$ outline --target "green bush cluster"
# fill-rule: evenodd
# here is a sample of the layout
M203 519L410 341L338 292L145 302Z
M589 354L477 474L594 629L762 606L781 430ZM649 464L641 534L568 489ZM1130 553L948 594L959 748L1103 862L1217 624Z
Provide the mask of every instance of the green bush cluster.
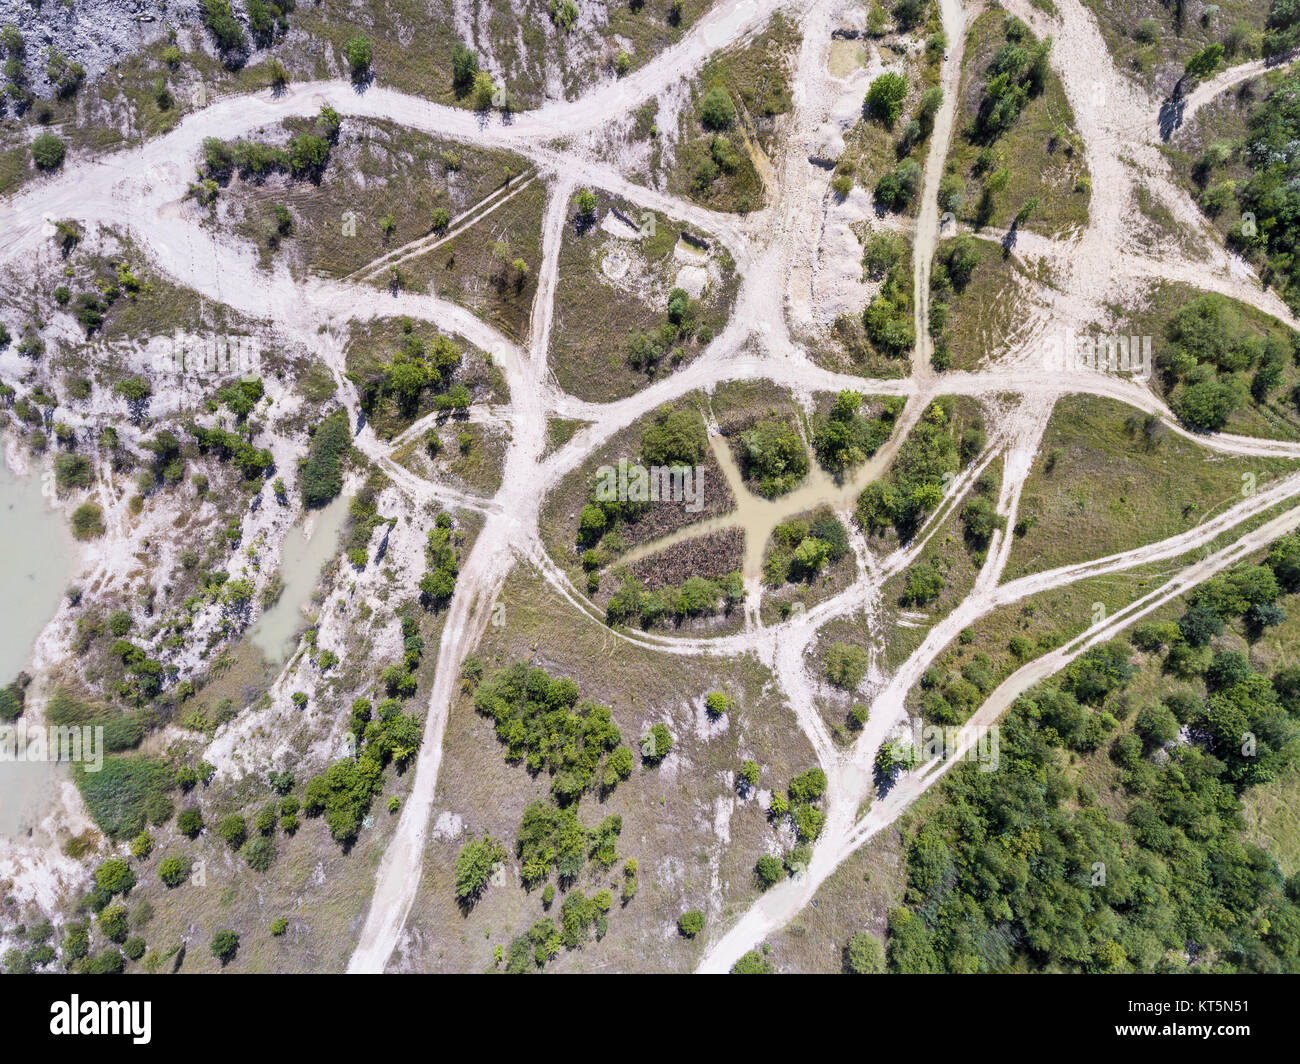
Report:
M495 721L497 738L504 744L507 761L524 761L533 774L545 771L551 776L551 793L560 804L572 803L594 784L608 790L630 774L634 762L608 707L581 698L577 684L569 678L553 678L544 670L516 662L480 683L474 694L475 710Z

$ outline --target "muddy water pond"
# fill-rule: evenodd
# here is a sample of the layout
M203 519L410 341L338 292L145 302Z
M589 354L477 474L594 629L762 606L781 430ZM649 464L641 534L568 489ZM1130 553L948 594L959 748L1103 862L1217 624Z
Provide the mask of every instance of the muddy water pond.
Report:
M281 554L280 576L283 581L283 590L274 605L263 614L249 634L251 641L268 661L279 664L292 653L296 634L306 618L304 608L310 601L323 567L337 556L341 531L348 514L349 498L341 495L319 511L312 511L287 534Z
M710 433L709 443L737 503L734 509L722 515L688 525L669 535L643 544L619 558L619 564L628 564L682 542L725 529L740 527L746 533L742 575L747 582L761 577L763 557L769 538L777 525L796 516L823 506L839 511L852 508L864 488L880 476L893 455L892 448L882 447L873 458L854 469L849 477L839 481L822 469L815 458L811 459L808 475L792 491L773 499L762 498L748 488L728 441L719 433Z
M0 453L0 685L9 684L28 663L36 639L57 610L68 584L73 557L72 541L62 514L48 505L39 475L20 477L11 472ZM55 793L62 772L55 764L14 761L0 758L0 838L17 836L34 823Z

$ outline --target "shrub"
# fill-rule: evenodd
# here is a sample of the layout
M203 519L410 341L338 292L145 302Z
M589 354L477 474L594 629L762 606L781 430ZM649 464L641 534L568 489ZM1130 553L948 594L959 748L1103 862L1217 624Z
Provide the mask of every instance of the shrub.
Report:
M103 521L103 510L97 503L87 502L78 507L72 514L71 522L73 534L76 539L84 541L98 538L104 534L106 530Z
M351 443L351 435L346 412L339 409L324 419L313 434L301 475L303 504L310 508L323 506L339 494L342 488L341 461Z
M236 954L239 946L239 939L237 934L229 929L217 931L211 940L210 949L212 956L220 962L223 966L231 961Z
M469 90L479 69L478 56L473 50L458 42L453 45L452 54L453 85L458 94L463 94Z
M233 851L240 848L247 838L247 827L243 816L238 814L230 814L219 821L216 831L217 835L227 843Z
M256 871L261 872L266 872L274 861L277 854L275 842L271 836L259 834L244 844L239 852L248 865Z
M344 54L349 64L353 80L363 80L369 72L373 56L372 44L369 38L363 35L357 35L348 40L344 47Z
M184 835L192 839L196 837L204 829L204 823L199 807L191 807L181 811L177 816L176 827Z
M683 913L678 920L678 927L681 934L688 938L693 938L703 930L705 921L704 914L699 910L690 910Z
M730 95L726 88L720 85L715 85L706 92L700 101L699 108L700 121L707 129L715 131L724 131L732 125L735 117L735 108Z
M241 26L234 16L230 3L226 0L202 0L201 20L213 35L219 49L224 52L233 52L242 50L247 45L247 39Z
M774 974L774 968L765 955L757 950L751 950L742 956L731 969L731 974Z
M845 951L846 968L853 974L876 974L885 971L885 954L880 941L874 936L866 932L858 932L851 937Z
M732 704L730 697L723 692L715 691L707 694L705 700L705 707L710 716L719 717L727 713Z
M114 942L120 943L125 940L129 931L126 907L119 903L110 905L103 909L98 916L98 922L100 930L107 938Z
M827 679L836 686L846 690L855 690L865 677L870 657L865 649L847 643L837 642L828 646L825 657L825 666Z
M177 887L189 877L191 870L191 862L187 857L180 855L170 855L161 861L158 868L159 879L168 889Z
M455 869L455 896L462 902L476 898L487 886L494 869L499 862L504 861L507 855L505 848L489 836L479 839L472 839L462 847L457 857Z
M149 857L154 847L154 840L152 835L147 832L142 832L130 842L130 851L133 857L143 860Z
M96 885L110 894L125 894L136 884L136 877L125 859L121 858L110 858L97 867L95 874Z
M31 145L32 157L38 169L46 171L58 168L64 160L66 152L66 145L58 136L48 130L35 137Z
M881 121L887 128L891 128L900 116L903 102L907 96L908 86L906 78L901 74L890 72L879 76L872 82L864 101L864 111L867 116Z
M755 868L756 875L765 889L774 885L784 877L785 871L782 862L773 855L766 854L758 859Z
M649 763L657 763L665 758L671 750L673 743L673 738L667 726L662 723L655 723L642 738L641 749L643 760Z

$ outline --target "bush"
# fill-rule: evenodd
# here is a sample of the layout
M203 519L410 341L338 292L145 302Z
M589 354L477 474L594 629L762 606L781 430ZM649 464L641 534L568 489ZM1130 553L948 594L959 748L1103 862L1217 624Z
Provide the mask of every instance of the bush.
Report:
M706 92L700 101L699 110L700 121L707 130L723 131L731 127L735 117L735 109L730 95L726 88L720 85L715 85Z
M574 200L575 209L579 221L585 224L589 224L594 221L598 205L596 196L589 189L580 189L576 194Z
M327 417L320 424L313 435L301 473L302 495L306 507L321 507L338 495L342 488L341 461L351 443L351 435L346 412L340 409Z
M199 807L191 807L181 811L177 816L176 827L184 835L192 839L197 837L204 827L204 823Z
M239 943L238 935L232 931L227 929L216 932L211 940L210 949L212 956L224 966L232 960L238 951Z
M202 0L201 20L213 35L219 49L223 52L232 52L244 50L247 42L243 29L235 18L229 0Z
M452 54L453 85L458 95L462 95L469 90L479 69L478 55L471 49L458 42L453 45Z
M236 814L230 814L219 821L216 831L217 835L227 843L232 850L237 850L243 845L248 835L246 823L242 815Z
M864 112L866 116L880 120L887 128L891 128L900 116L903 102L908 94L908 81L903 75L891 72L880 75L872 83L864 100Z
M885 954L880 942L876 937L866 932L858 932L851 937L845 951L846 959L846 966L852 974L875 974L885 971Z
M644 431L641 444L641 458L648 466L697 465L703 460L707 447L707 439L702 419L694 411L678 410L656 418L655 422Z
M101 911L98 917L98 922L100 930L107 938L114 942L120 943L125 940L129 931L129 925L125 906L119 903L108 906Z
M97 503L87 502L78 507L72 514L71 523L74 537L79 540L84 541L98 538L104 534L106 530L103 521L103 510Z
M344 47L344 54L349 64L353 81L363 80L369 72L373 56L372 44L369 38L363 35L357 35L348 40Z
M121 858L110 858L101 864L95 871L95 879L97 886L111 894L125 894L136 884L136 877L125 859Z
M680 933L687 938L693 938L703 930L705 921L704 914L699 910L690 910L685 912L679 917L678 926Z
M1134 725L1136 733L1142 738L1147 749L1154 749L1173 742L1179 734L1179 723L1167 705L1160 704L1143 710L1139 714Z
M758 859L755 868L756 875L765 890L781 880L785 876L784 864L773 855L766 854Z
M505 860L507 855L505 847L488 835L480 839L472 839L462 847L457 857L455 869L455 894L458 900L464 902L478 897L486 887L497 864Z
M673 743L673 738L667 726L662 723L655 723L642 738L641 749L643 760L649 763L657 763L663 760L671 750Z
M865 677L869 662L869 656L865 649L847 643L837 642L829 645L825 655L825 666L827 679L836 686L846 690L855 690Z
M58 168L64 160L66 152L66 145L58 136L46 130L36 137L31 144L32 157L38 169L46 171Z
M729 696L723 692L715 691L707 694L705 700L705 707L709 715L716 718L726 714L731 707L732 702Z
M731 974L774 974L774 968L765 955L757 950L751 950L742 956L731 969Z
M158 868L158 876L162 883L170 889L178 886L188 878L191 872L191 862L187 857L180 855L170 855L161 861Z
M259 834L244 844L239 852L248 865L256 871L261 872L266 872L274 861L277 854L276 846L273 837Z

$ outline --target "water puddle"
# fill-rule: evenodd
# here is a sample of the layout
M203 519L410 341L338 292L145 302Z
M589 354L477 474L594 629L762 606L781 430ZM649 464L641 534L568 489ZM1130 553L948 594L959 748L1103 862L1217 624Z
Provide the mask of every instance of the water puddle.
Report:
M685 527L658 539L643 544L621 556L615 564L629 564L680 543L723 530L740 527L746 534L742 575L747 582L761 577L763 557L769 539L776 526L800 514L825 506L840 511L853 507L867 485L881 476L895 449L887 444L881 447L873 457L855 469L848 478L840 482L821 468L814 457L810 458L810 471L795 490L774 499L766 499L753 493L746 485L729 443L720 433L710 432L709 444L737 503L733 511Z
M319 511L311 512L287 534L281 554L280 575L284 585L282 593L274 605L264 613L249 633L249 638L269 662L282 663L293 650L296 633L305 619L304 608L310 600L324 566L337 556L341 529L347 517L350 499L341 495Z
M0 613L0 685L9 684L28 663L36 638L57 610L68 583L73 556L71 539L62 514L48 507L37 476L17 477L9 470L0 451L0 559L0 601L5 607ZM28 763L0 760L0 837L17 837L38 820L57 790L61 774L59 767L51 763Z

